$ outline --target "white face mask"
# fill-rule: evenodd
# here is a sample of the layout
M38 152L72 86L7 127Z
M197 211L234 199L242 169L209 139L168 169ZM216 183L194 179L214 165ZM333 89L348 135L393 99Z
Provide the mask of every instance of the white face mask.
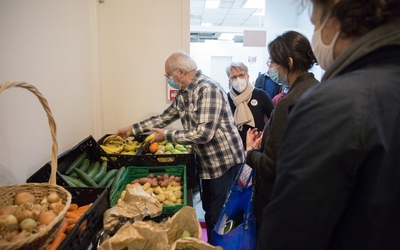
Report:
M232 81L232 86L237 92L241 93L246 89L247 85L247 80L244 78L242 79L238 77L236 80Z
M334 46L338 37L340 33L340 31L337 32L334 37L330 44L331 45L325 45L322 40L322 30L325 26L330 16L328 16L324 21L319 29L313 34L312 41L312 45L315 57L316 57L318 63L322 69L326 70L332 65L334 61L333 54L334 50Z

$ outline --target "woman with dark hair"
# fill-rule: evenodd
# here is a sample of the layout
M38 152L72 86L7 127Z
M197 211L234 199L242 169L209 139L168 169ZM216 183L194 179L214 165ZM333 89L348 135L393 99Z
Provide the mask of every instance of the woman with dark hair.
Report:
M289 31L274 39L268 46L270 57L268 64L269 68L269 74L273 81L282 84L287 84L290 88L286 96L278 102L275 108L271 113L271 116L262 133L254 129L248 131L246 140L247 164L255 170L256 188L254 202L254 210L257 222L257 229L260 228L262 220L262 211L269 202L271 198L272 189L275 181L275 173L278 151L286 122L290 111L302 94L307 90L318 83L313 74L307 71L316 63L310 43L306 37L299 33L294 31ZM260 148L254 146L262 145Z
M298 100L288 119L281 145L276 174L277 176L270 204L265 208L257 249L341 249L400 249L400 55L400 0L312 0L312 21L315 26L312 42L314 53L320 66L326 70L320 84L311 89Z

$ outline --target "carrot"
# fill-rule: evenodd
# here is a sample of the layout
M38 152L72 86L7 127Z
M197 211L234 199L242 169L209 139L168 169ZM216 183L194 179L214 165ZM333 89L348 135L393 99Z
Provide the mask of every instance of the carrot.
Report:
M75 226L77 224L75 223L73 224L69 224L66 230L66 234L69 234Z
M81 233L85 228L87 224L87 220L85 220L79 227L79 230L78 231L80 235Z
M93 203L92 203L78 207L78 209L76 210L81 211L86 211L91 207Z
M69 224L67 220L65 219L67 218L64 218L62 224L62 225L57 233L57 234L64 233L65 233L65 231L67 228Z
M77 210L79 206L77 206L79 205L75 203L71 203L67 211L72 211Z
M65 215L65 217L70 218L72 218L79 219L80 217L81 216L75 213L72 212L74 211L69 212L67 211Z
M80 217L81 216L86 212L84 211L76 210L74 211L70 211L70 213L77 215Z
M64 233L57 233L55 237L54 237L52 242L51 244L47 246L45 250L57 250L57 249L65 238L66 238L66 234Z
M69 225L74 224L76 224L79 219L75 218L65 218L68 222Z

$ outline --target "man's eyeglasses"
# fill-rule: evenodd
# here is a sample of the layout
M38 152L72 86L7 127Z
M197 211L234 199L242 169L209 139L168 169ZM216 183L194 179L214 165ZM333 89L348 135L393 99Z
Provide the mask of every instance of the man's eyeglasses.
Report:
M171 77L169 74L166 73L164 75L166 78L173 78L176 73L176 71L177 69L175 69L171 73L174 73ZM174 72L175 72L175 73Z
M238 77L242 79L246 76L246 74L242 74L244 73L240 74L236 76L230 76L229 79L233 81L237 79Z

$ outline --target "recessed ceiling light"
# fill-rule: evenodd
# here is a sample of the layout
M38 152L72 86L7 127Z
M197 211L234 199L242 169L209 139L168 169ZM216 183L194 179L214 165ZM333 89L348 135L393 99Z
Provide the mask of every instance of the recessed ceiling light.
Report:
M201 23L201 26L211 26L213 24L209 23Z
M212 8L210 9L214 8L214 9L219 7L220 1L208 0L205 2L205 8L209 9Z

